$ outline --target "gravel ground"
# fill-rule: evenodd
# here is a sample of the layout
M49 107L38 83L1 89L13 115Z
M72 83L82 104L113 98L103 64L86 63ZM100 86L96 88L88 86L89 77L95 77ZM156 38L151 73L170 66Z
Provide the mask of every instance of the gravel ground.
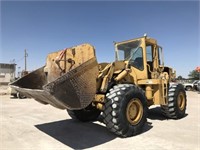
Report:
M155 107L151 108L148 121L142 134L128 138L120 138L111 133L105 128L104 124L99 121L94 122L82 123L70 119L66 111L57 109L49 105L43 105L31 99L16 99L12 98L8 95L0 95L0 102L0 149L25 149L23 150L32 149L36 150L39 149L43 150L66 149L115 149L158 150L200 150L200 97L199 93L191 91L187 92L188 104L186 117L179 120L168 120L161 115L159 107Z

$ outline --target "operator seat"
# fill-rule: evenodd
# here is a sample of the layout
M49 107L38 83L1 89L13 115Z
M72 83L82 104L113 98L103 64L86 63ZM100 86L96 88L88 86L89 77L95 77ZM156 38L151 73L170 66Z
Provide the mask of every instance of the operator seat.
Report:
M142 70L144 69L143 60L143 58L141 57L137 57L133 62L133 64L132 65L137 68L137 69Z

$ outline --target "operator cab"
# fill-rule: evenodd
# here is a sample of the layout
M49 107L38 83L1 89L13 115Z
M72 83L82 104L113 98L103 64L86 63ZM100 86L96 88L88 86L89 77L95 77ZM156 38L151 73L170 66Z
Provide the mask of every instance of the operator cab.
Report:
M137 41L133 41L125 43L124 43L117 45L116 56L116 61L128 61L130 65L140 70L143 70L144 69L143 56L143 51L141 45L141 40L135 40Z
M130 66L134 68L137 71L143 72L147 76L143 76L143 80L145 78L151 78L151 73L157 71L161 72L164 71L159 68L164 68L163 57L162 53L162 49L161 47L157 45L157 41L151 38L147 38L146 36L141 38L130 40L117 43L115 43L116 59L116 61L127 61L129 65Z

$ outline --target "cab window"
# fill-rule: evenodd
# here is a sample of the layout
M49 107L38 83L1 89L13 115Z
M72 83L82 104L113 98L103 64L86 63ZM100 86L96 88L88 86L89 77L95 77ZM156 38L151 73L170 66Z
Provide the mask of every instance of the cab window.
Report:
M130 65L140 70L143 70L144 69L143 56L143 50L140 46L136 51L133 51L132 55L131 53L131 58L129 62Z

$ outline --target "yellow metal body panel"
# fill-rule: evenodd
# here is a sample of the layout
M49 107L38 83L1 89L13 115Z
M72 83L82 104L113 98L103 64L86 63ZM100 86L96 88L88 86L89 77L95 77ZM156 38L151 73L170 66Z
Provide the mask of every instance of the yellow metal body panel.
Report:
M165 105L166 103L164 96L163 85L165 83L167 83L167 80L161 79L148 79L144 80L138 80L138 85L140 86L144 86L146 87L145 92L147 99L148 100L153 101L153 104L158 105L163 104L161 105ZM150 88L151 86L151 90Z
M46 65L43 71L48 73L48 82L52 82L53 81L57 78L70 70L71 70L77 67L87 61L95 57L95 52L94 47L89 44L84 44L69 48L68 48L55 52L48 54L46 61Z

